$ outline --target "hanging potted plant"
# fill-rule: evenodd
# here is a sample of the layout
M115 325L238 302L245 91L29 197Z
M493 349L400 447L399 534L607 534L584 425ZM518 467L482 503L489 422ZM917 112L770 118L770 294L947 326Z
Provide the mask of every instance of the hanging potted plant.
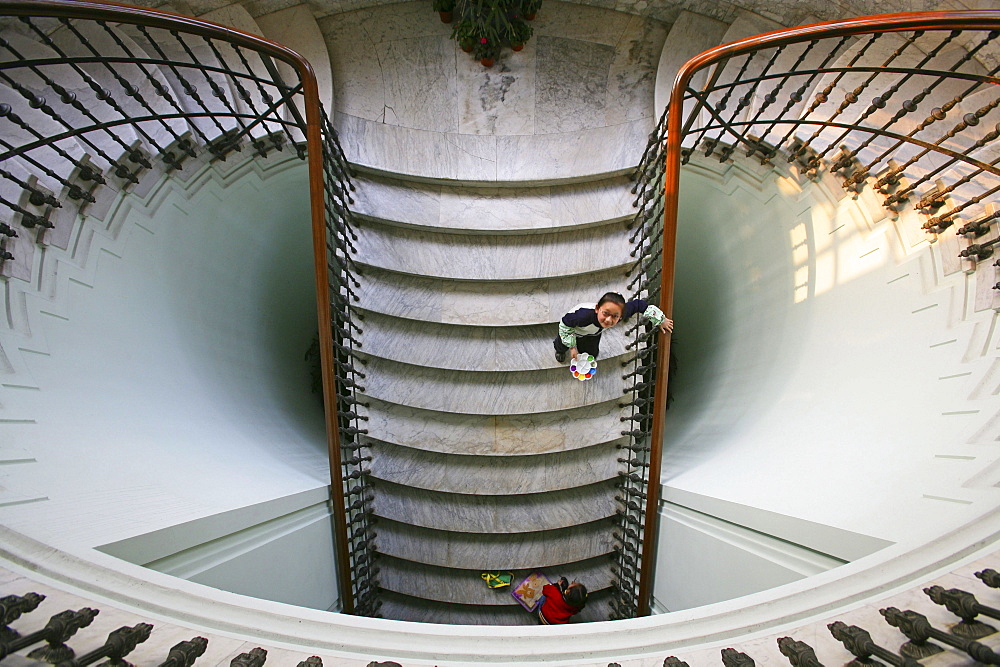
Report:
M521 14L523 18L529 21L534 20L534 19L542 4L542 0L521 0Z
M445 23L449 23L452 21L454 6L454 0L433 0L433 9L439 13L441 21Z
M500 52L500 45L487 39L486 37L482 37L479 42L473 46L473 57L479 60L482 65L488 68L493 66Z
M533 28L520 18L515 16L510 22L507 31L507 40L510 45L512 50L516 52L522 50L524 45L533 33Z
M453 26L451 38L456 40L462 50L469 54L473 50L473 46L479 41L481 35L473 21L466 18L460 18Z

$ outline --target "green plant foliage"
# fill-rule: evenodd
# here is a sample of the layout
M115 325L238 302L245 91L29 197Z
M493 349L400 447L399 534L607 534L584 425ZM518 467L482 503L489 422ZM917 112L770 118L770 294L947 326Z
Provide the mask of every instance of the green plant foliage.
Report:
M536 13L541 4L541 0L454 0L455 21L451 37L464 48L471 47L473 58L480 59L498 57L502 48L514 45L522 45L532 36L533 30L523 17L527 7ZM446 0L433 0L437 3Z
M433 0L433 10L439 12L453 12L455 4L455 0Z

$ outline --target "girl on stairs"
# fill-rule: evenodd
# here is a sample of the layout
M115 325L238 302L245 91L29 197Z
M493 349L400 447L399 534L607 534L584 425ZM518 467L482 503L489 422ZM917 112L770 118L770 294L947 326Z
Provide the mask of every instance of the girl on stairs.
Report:
M553 341L557 363L564 363L569 352L572 359L576 359L579 351L598 358L600 339L604 329L609 328L639 313L665 333L671 333L673 326L673 321L667 318L661 310L642 299L634 299L627 302L621 294L614 292L608 292L597 302L596 307L588 304L581 304L574 310L564 315L559 324L558 336Z

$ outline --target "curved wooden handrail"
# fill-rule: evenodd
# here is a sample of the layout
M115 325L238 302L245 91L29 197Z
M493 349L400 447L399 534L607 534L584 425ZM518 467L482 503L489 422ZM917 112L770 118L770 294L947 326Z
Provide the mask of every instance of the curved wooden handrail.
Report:
M325 217L321 109L317 79L311 64L294 50L272 41L225 26L181 15L134 6L76 0L65 2L50 0L0 0L0 9L4 14L16 16L44 16L60 18L109 21L179 31L231 43L275 58L293 67L302 81L308 166L318 325L320 343L324 405L331 479L331 497L334 507L333 515L342 611L349 613L354 612L344 494L340 477L341 462L337 412L337 398L332 370L334 363Z
M661 309L672 318L680 172L681 168L685 94L692 78L697 72L735 57L767 48L779 47L814 40L875 33L926 30L1000 30L1000 11L975 10L961 11L884 14L809 25L774 31L725 44L706 50L684 63L675 78L668 103L664 177L663 252L661 266ZM650 463L646 509L645 538L638 593L638 615L649 615L656 555L664 422L666 407L667 370L670 346L670 336L658 333L658 360L655 379L655 402L652 421Z

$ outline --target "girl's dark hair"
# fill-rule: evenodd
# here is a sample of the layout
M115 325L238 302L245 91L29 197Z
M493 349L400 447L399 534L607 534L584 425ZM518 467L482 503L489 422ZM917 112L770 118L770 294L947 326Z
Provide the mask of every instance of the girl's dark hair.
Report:
M614 303L621 306L624 311L627 302L621 294L614 292L608 292L601 297L597 304L597 308L606 303Z
M564 600L572 606L582 609L586 605L588 593L586 587L582 584L577 584L564 592Z

